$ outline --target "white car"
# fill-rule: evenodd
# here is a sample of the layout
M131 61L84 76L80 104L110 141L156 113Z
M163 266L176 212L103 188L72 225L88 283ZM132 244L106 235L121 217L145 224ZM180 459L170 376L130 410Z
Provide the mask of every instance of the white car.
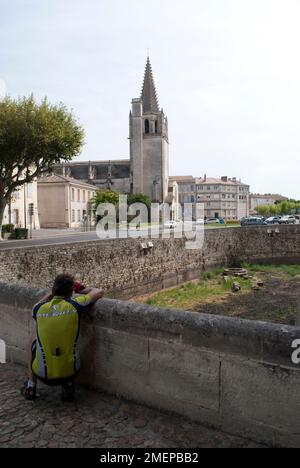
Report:
M205 220L201 218L200 218L196 220L196 225L204 225L205 224Z
M220 224L220 220L217 218L208 218L205 220L205 224Z
M168 221L165 223L164 224L164 228L167 229L175 229L178 225L179 224L175 221L172 220Z
M287 216L285 216L281 218L281 224L296 224L297 220L296 220L295 216L289 215Z

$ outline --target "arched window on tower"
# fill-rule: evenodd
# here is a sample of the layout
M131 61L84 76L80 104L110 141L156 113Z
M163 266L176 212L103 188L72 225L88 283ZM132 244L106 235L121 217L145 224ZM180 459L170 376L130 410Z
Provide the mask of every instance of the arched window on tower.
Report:
M148 134L150 133L150 124L148 119L146 119L145 122L145 133Z
M158 121L155 121L155 132L157 135L158 131Z

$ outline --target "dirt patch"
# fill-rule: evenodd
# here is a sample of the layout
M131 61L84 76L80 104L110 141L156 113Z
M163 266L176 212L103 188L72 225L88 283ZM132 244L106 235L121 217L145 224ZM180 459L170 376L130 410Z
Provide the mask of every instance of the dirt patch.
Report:
M205 277L182 285L177 287L133 299L133 302L146 303L154 306L179 309L216 315L222 315L253 320L259 320L296 326L300 326L300 284L299 265L291 267L281 266L277 267L265 266L261 272L260 267L253 267L249 272L249 280L239 278L235 279L241 284L241 291L235 293L231 291L230 283L226 288L220 272L216 271ZM263 286L253 290L252 286L257 283L257 279L262 281ZM256 278L255 282L252 277Z
M193 306L192 310L204 313L208 313L216 315L224 315L254 320L260 320L291 325L300 324L300 277L285 279L280 275L265 273L259 273L259 277L263 279L265 286L258 291L251 291L244 294L230 294L221 301L210 303L199 303Z

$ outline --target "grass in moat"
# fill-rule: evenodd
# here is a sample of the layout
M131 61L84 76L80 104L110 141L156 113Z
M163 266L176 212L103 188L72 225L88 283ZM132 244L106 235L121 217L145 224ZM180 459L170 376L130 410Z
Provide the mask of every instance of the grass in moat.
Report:
M147 304L161 307L182 308L188 309L193 308L195 303L204 302L212 302L225 297L231 293L233 283L238 281L241 284L242 290L250 290L252 286L252 281L243 279L230 277L226 283L221 276L223 269L215 269L217 270L201 274L200 280L189 282L182 285L182 286L163 291L154 295L146 300Z
M134 299L135 301L163 308L174 308L217 315L224 315L252 320L260 320L291 325L297 325L300 321L299 295L300 291L300 265L252 265L244 264L243 267L248 270L249 279L236 278L230 277L226 283L222 277L223 269L217 269L206 273L202 273L199 279L168 290ZM257 291L252 289L254 283L253 276L263 280L264 286ZM232 284L237 281L241 286L241 291L237 293L232 292Z

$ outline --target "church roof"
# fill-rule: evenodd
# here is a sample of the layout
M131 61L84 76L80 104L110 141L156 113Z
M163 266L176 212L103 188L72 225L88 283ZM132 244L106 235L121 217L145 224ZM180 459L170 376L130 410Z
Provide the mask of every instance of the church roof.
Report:
M149 57L147 59L143 87L141 97L143 101L143 108L144 112L151 112L155 113L160 112L156 89L154 81L152 69Z

